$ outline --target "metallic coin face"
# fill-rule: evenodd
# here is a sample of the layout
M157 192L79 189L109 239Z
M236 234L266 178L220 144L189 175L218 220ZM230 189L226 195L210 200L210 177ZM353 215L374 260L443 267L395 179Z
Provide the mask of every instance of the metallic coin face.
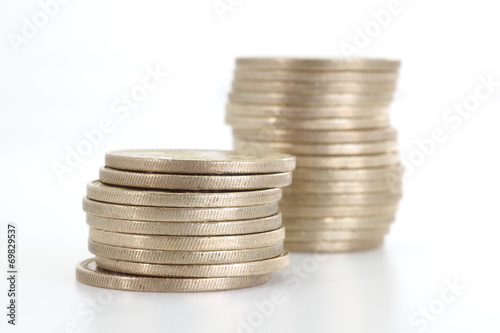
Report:
M110 152L106 154L106 166L115 169L131 171L189 174L246 174L277 173L291 171L295 168L295 162L293 156L282 154L266 154L256 153L252 155L247 155L240 152L228 151L178 150L128 150Z
M286 70L282 69L278 70L271 69L271 70L237 67L234 72L235 79L252 80L275 81L291 81L326 82L374 82L395 83L398 78L398 72L372 72L350 71L322 71Z
M195 175L173 174L148 173L124 171L104 167L100 169L99 175L101 182L108 184L133 187L178 190L203 191L226 191L247 190L264 189L288 186L292 180L292 172L261 174L239 175Z
M400 66L400 61L395 59L359 58L257 58L244 57L236 59L236 65L240 68L248 67L251 68L274 69L299 69L310 70L333 71L344 71L348 70L355 71L397 71Z
M155 264L124 261L100 257L95 258L97 265L102 268L117 272L146 276L169 277L205 277L209 278L214 277L238 277L267 274L286 268L289 263L289 253L285 251L282 255L272 258L250 262L221 264L210 265L212 264L187 265L171 264Z
M76 268L76 279L81 283L102 288L132 291L151 292L201 292L227 290L251 287L266 283L270 280L271 274L256 275L241 277L209 278L161 278L138 276L123 274L114 272L97 267L96 263L94 259L88 259L78 264Z
M165 251L136 249L124 247L111 246L89 241L89 251L96 256L116 260L152 264L168 264L191 265L222 264L241 262L249 262L273 258L281 255L284 251L283 241L271 246L252 249L217 251Z
M290 251L297 252L311 252L315 253L328 252L332 253L343 252L359 251L368 250L372 249L377 248L383 245L383 238L379 239L368 240L358 241L322 241L302 242L298 242L292 241L286 242L286 246Z
M111 232L90 228L89 236L92 241L103 244L114 246L151 250L194 251L211 251L234 250L257 248L276 245L284 240L285 234L284 228L280 228L272 231L253 234L241 235L219 236L201 236L197 237L189 236L165 236L145 235L118 233Z
M214 236L233 235L250 234L270 231L280 228L282 224L281 212L268 217L253 219L216 222L202 222L204 221L192 222L187 221L179 222L165 222L145 221L116 219L101 217L87 214L87 224L91 227L97 229L121 233L125 233L149 235L167 235L190 236Z
M278 201L281 197L281 189L277 188L231 192L201 192L165 190L141 189L105 184L98 180L87 183L87 197L91 200L117 204L144 206L173 207L229 207L250 206L268 204Z

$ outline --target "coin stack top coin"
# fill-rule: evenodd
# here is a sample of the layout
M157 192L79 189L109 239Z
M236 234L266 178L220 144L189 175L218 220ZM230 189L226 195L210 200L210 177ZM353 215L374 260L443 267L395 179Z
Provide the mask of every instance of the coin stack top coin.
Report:
M174 292L210 291L249 287L264 283L270 279L270 274L287 266L289 256L284 247L284 231L277 203L282 196L281 188L291 183L291 172L295 167L295 157L281 153L265 153L245 154L227 151L175 150L132 150L111 152L106 155L106 166L100 169L100 179L87 183L87 196L82 200L90 231L88 249L97 257L79 263L76 272L78 281L90 285L107 288L141 291Z
M293 184L285 189L280 205L287 230L286 245L291 251L323 251L330 252L360 250L380 246L394 218L401 195L401 178L402 170L398 153L397 132L390 124L389 109L396 86L400 61L388 59L304 59L282 58L238 58L232 88L226 108L226 122L233 127L234 147L239 151L262 151L289 153L296 156L297 162Z

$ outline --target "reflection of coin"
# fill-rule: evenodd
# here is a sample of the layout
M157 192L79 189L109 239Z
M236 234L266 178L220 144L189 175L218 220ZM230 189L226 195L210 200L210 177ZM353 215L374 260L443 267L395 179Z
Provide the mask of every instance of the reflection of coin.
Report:
M242 57L236 59L236 64L238 68L259 68L263 69L304 70L333 71L397 71L400 66L400 61L393 59L379 59L373 58L369 59L355 58L282 58L262 58Z
M386 180L391 182L400 182L403 175L404 170L401 165L394 165L390 166L386 166L377 168L359 169L351 169L347 170L343 169L324 169L304 168L300 168L293 172L293 180L304 180L321 182L322 181L357 181L380 180Z
M192 175L170 174L146 173L122 171L108 168L101 168L99 173L101 182L109 184L134 187L163 189L182 190L241 190L262 189L287 186L291 183L292 172L264 174L240 175Z
M391 224L395 219L394 214L389 214L385 215L372 216L358 217L328 217L318 218L288 217L284 218L284 224L286 225L287 231L293 229L313 230L332 229L351 229L358 228L362 229L379 228Z
M245 155L240 152L226 151L192 150L128 150L124 151L114 151L106 154L106 166L116 169L132 171L190 174L243 174L276 173L284 172L293 170L295 166L295 162L293 156L281 154L263 154Z
M305 218L326 217L347 217L370 216L377 215L394 214L397 209L397 204L387 205L356 206L300 206L298 205L288 206L282 203L280 206L282 213L284 217L301 217ZM289 234L287 233L287 239Z
M263 70L240 68L236 68L234 72L234 79L255 80L288 81L302 81L323 82L327 81L338 82L387 82L392 83L397 81L398 76L398 72L366 72L344 71L333 72L311 71L273 70Z
M130 205L147 206L180 207L228 207L249 206L267 204L277 201L281 198L281 190L277 188L249 191L227 192L197 192L139 189L105 184L99 181L92 181L87 184L87 197L92 200L110 203Z
M273 215L278 212L278 208L277 203L273 203L264 205L243 207L203 208L191 208L153 207L121 205L104 203L83 198L83 209L86 213L97 216L118 219L148 221L166 221L170 222L183 221L219 221L240 220L261 218Z
M90 227L103 230L124 233L160 235L202 236L234 235L243 234L249 234L274 230L281 226L281 212L271 216L257 219L214 222L169 222L139 221L105 218L87 214L87 223Z
M253 234L222 236L201 236L197 237L191 236L163 236L116 233L90 228L89 236L92 241L108 245L141 249L155 250L192 251L210 251L246 249L263 247L275 245L284 240L284 228L282 228L267 232Z
M337 252L358 251L371 249L379 247L383 244L383 238L378 239L359 241L325 241L303 242L287 241L286 246L290 251L299 252Z
M188 265L168 264L152 264L122 261L99 257L95 258L98 266L113 271L129 274L133 274L149 276L180 277L231 277L240 276L259 275L266 274L286 268L289 263L289 253L284 253L277 257L250 262L239 263L219 264L212 265L210 264Z
M359 169L389 166L400 165L400 161L399 154L395 153L390 153L386 154L369 155L351 156L306 156L308 155L301 156L297 156L297 166L301 168L338 169Z
M393 184L385 180L363 181L328 182L316 182L300 180L296 180L290 187L284 190L284 193L329 193L333 194L354 193L372 193L376 192L385 193L398 193L401 189L401 184Z
M211 278L160 278L136 276L117 273L102 269L97 267L94 259L88 259L78 264L76 268L76 276L78 281L84 284L104 288L133 291L152 292L195 292L225 290L235 289L256 286L268 282L272 274L255 275L251 276L239 277Z
M312 231L300 230L295 230L287 231L287 235L286 242L308 242L350 240L348 241L361 240L376 240L381 238L388 233L389 229L377 229L355 230L316 230Z
M341 206L362 205L393 204L397 203L401 198L402 195L400 191L399 193L375 193L331 194L301 193L285 193L281 202L290 205L323 206Z
M89 251L96 256L112 259L127 261L156 264L218 264L225 263L246 262L266 259L276 257L282 254L284 250L283 242L271 246L252 249L217 251L170 251L148 250L111 246L89 241Z

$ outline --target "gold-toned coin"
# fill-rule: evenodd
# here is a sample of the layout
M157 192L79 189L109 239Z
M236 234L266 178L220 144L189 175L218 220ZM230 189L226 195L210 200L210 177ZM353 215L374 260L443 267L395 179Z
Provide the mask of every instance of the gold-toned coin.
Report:
M269 105L255 104L237 103L229 101L226 106L226 110L229 115L257 116L291 118L308 118L312 119L333 118L345 118L370 117L380 115L387 115L389 111L387 106L356 106L352 105L316 106L279 105Z
M393 166L388 166L376 168L360 169L324 169L300 168L294 171L293 176L293 180L304 180L320 182L323 181L357 181L380 180L389 180L392 184L396 179L398 183L402 177L404 170L401 165L391 165Z
M215 222L166 222L140 221L116 219L105 218L87 214L87 224L92 228L121 233L126 233L152 235L168 235L191 236L215 236L232 235L249 234L269 231L277 229L282 226L280 213L267 217L255 219Z
M124 171L104 167L100 169L99 176L101 182L109 184L133 187L162 189L203 191L207 190L212 191L225 191L264 189L288 186L292 180L292 173L290 172L263 174L239 175L195 175L173 174L148 173Z
M136 249L124 247L111 246L89 241L89 251L96 256L111 259L141 263L154 264L180 264L184 265L193 264L223 264L239 262L247 262L267 259L276 257L282 254L284 250L283 242L271 246L252 249L217 251L165 251Z
M305 156L307 155L300 156L296 156L297 160L297 166L301 168L334 169L357 169L376 168L388 166L400 165L400 158L398 153L388 153L386 154L351 156Z
M248 148L248 146L254 146L256 150L260 151L283 152L294 154L332 155L351 155L384 153L397 151L398 147L397 142L393 140L387 141L382 141L370 143L356 143L326 144L291 143L283 142L272 142L258 141L247 139L243 139L236 137L234 139L234 146L236 150L241 149Z
M289 206L284 203L281 204L281 212L285 218L290 217L315 218L328 217L355 217L379 215L395 214L397 208L397 204L372 205L358 206L309 206L297 205ZM287 238L288 236L288 230L287 232Z
M335 71L315 71L293 70L270 70L241 68L237 67L234 72L234 78L247 80L278 81L301 81L324 82L386 82L395 83L398 78L398 72L379 72Z
M90 228L89 236L92 241L108 245L140 249L155 250L194 251L211 251L234 250L257 248L276 245L284 240L285 232L283 227L272 231L260 233L243 235L215 236L167 236L145 235L118 233L111 232Z
M397 71L400 66L400 61L395 59L358 58L248 58L244 57L236 59L236 64L238 68L245 68L278 69L308 70L329 71Z
M292 155L281 154L267 154L257 153L253 155L245 155L240 152L228 151L212 150L126 150L122 151L114 151L106 154L106 166L115 169L130 171L157 172L162 173L209 175L220 174L249 174L278 173L292 171L295 167L295 161Z
M111 204L99 202L83 198L83 209L87 214L103 217L118 219L146 221L161 221L176 222L189 221L193 222L198 221L224 221L254 219L275 215L278 211L277 203L256 206L240 207L210 208L192 208L156 207L134 206Z
M332 194L301 193L287 193L283 196L282 203L289 205L293 205L298 204L308 206L341 206L364 205L391 204L396 204L402 198L402 192L397 193L376 193Z
M266 104L304 105L382 105L389 105L393 98L392 93L381 93L369 95L365 94L346 93L332 94L307 94L285 93L278 93L250 92L232 91L229 95L229 101L241 103Z
M377 240L383 238L389 232L389 228L385 229L376 229L354 230L347 231L345 230L320 230L308 231L304 230L300 231L293 230L289 231L287 230L286 240L287 244L290 242L311 242L334 241L352 241L373 240Z
M284 193L296 194L301 193L312 193L316 194L323 193L339 194L354 193L399 193L401 190L401 183L392 183L385 180L361 181L345 181L335 182L337 181L329 182L324 181L322 182L317 182L302 180L296 180L290 187L284 190Z
M272 203L278 201L281 197L281 189L276 188L257 190L230 192L193 192L185 191L141 189L105 184L98 180L87 183L87 197L92 200L110 203L129 205L166 207L229 207L250 206L266 204Z
M286 226L287 231L295 229L307 230L350 229L370 229L383 227L389 225L394 222L395 218L394 214L389 214L385 215L370 216L358 217L334 217L312 218L308 217L304 218L300 217L288 217L284 218L284 223Z
M388 115L379 115L371 117L355 118L339 118L317 119L289 119L273 117L261 117L237 116L228 114L226 117L226 123L233 126L235 128L259 128L282 129L311 130L350 130L365 129L384 128L390 126L390 121Z
M277 257L250 262L222 264L208 264L190 265L168 264L159 264L141 263L117 260L100 257L95 258L97 265L102 268L117 272L147 276L172 277L229 277L259 275L271 273L286 268L289 264L289 253L286 252Z
M76 266L76 279L81 283L102 288L132 291L151 292L201 292L227 290L251 287L263 284L270 280L271 274L256 275L241 277L207 278L162 278L138 276L116 273L97 267L96 263L94 259L87 259Z
M377 248L383 245L383 238L379 239L359 241L325 241L303 242L286 242L286 246L290 251L295 252L329 252L333 253L340 252L359 251L372 249Z
M262 81L240 80L234 80L232 84L233 91L248 92L279 92L288 93L311 94L336 93L366 93L368 94L393 92L395 90L396 86L395 82L380 83L360 82L307 82L279 81Z

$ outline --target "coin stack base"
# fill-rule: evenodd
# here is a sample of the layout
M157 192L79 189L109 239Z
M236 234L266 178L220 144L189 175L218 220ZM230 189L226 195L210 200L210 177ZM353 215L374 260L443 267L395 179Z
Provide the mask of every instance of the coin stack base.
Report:
M268 282L272 272L285 268L289 262L289 254L284 247L285 232L277 205L282 195L281 187L290 185L291 173L295 167L295 157L280 153L248 154L220 151L143 150L110 152L106 156L106 166L100 169L100 179L87 184L87 195L83 200L83 208L87 215L87 223L90 227L88 249L96 257L77 264L76 275L78 282L98 287L134 291L165 292L188 292L225 290L251 287Z
M233 127L234 147L240 151L264 151L288 153L296 156L297 168L294 172L292 185L284 189L280 207L287 230L285 244L290 251L309 252L341 252L367 250L381 246L394 218L401 195L401 180L402 170L398 153L397 132L390 125L389 110L398 77L399 61L384 59L302 59L280 58L238 58L236 64L232 89L226 109L226 122Z

